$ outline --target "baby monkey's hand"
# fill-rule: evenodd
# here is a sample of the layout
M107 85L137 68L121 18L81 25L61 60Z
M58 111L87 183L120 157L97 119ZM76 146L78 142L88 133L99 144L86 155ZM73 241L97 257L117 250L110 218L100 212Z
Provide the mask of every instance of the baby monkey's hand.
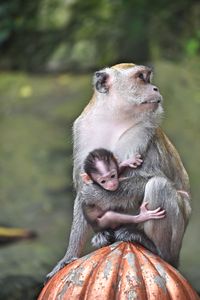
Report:
M153 219L161 219L165 217L166 216L165 211L166 210L162 210L159 206L157 209L153 210L149 210L145 207L148 205L148 202L144 202L140 207L140 211L139 215L137 215L138 222L142 222Z
M128 159L124 161L120 164L120 167L127 167L136 168L142 164L143 162L142 158L141 160L141 156L140 154L136 154L133 158Z
M159 206L157 209L153 210L148 210L146 207L148 203L149 202L144 202L140 207L140 213L137 215L127 215L125 214L112 211L108 211L103 214L103 215L98 217L97 219L98 227L102 229L110 228L114 229L124 224L134 224L147 221L153 219L161 219L165 217L165 210L162 210Z

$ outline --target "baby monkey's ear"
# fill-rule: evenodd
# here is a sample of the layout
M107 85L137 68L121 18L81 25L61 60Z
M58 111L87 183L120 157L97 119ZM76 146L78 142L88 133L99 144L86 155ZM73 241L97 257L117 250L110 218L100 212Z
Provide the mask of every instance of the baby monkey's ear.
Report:
M93 79L93 82L94 86L98 92L103 93L107 93L109 90L109 85L108 80L109 82L109 76L106 71L99 71L95 72Z
M93 181L87 173L84 173L80 174L82 179L84 183L89 184L93 183Z

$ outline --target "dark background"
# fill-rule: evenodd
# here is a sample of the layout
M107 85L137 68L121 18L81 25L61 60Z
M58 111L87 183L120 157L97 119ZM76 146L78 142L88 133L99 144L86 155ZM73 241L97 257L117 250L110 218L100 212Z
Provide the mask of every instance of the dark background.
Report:
M72 142L71 129L73 121L80 113L92 94L92 73L100 68L121 62L131 62L153 66L155 75L154 82L158 85L165 100L165 116L163 127L179 151L190 177L193 200L193 213L184 240L181 255L181 271L194 287L199 291L200 269L199 219L200 207L199 201L200 187L199 181L200 151L200 11L200 1L188 0L157 0L153 1L143 0L128 1L122 0L83 1L79 0L12 0L0 2L0 142L0 205L1 209L0 220L0 228L19 227L33 230L38 234L37 238L6 245L0 238L0 299L35 299L45 275L63 255L67 245L67 238L70 230L74 193L72 186Z

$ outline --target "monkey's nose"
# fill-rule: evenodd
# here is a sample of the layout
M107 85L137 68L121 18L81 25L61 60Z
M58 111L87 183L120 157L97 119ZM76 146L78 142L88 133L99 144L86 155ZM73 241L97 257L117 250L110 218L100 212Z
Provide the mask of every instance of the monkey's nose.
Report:
M113 191L117 189L118 187L118 183L112 182L108 182L107 185L107 189Z

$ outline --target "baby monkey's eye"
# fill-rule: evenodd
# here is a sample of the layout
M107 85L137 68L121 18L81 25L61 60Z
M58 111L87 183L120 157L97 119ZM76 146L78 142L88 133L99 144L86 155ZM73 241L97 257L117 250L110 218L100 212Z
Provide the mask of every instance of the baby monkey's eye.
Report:
M115 174L114 174L110 176L112 177L110 178L115 178Z
M101 184L103 184L107 181L103 180L102 179Z

